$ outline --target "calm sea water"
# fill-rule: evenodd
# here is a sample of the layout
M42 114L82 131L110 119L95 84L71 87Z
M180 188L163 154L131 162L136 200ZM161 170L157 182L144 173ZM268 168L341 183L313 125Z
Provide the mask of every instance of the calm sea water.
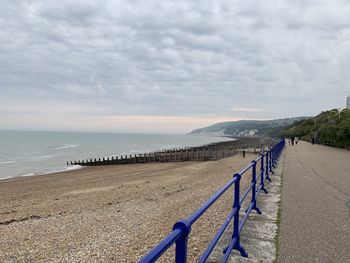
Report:
M44 174L72 169L76 169L80 166L66 166L66 162L71 160L86 159L119 155L143 153L158 150L189 146L196 146L209 143L230 140L232 139L221 137L194 136L186 135L161 135L139 134L88 133L56 132L16 131L0 131L0 179L23 176L28 176L40 174Z

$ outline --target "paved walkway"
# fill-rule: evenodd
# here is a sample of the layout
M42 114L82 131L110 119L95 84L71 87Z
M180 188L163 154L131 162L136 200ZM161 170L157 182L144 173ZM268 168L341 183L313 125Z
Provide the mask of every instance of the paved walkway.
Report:
M278 262L336 262L343 263L350 262L350 152L328 147L301 142L296 146L287 146L283 178L279 248Z

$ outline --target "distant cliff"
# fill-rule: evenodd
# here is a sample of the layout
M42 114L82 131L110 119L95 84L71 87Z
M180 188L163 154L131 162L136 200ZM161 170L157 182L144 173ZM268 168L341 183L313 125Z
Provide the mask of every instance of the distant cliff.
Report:
M207 127L194 130L189 134L205 135L238 136L250 137L255 136L261 136L274 137L279 136L282 130L296 121L299 121L305 119L305 117L300 117L296 118L291 118L272 120L263 121L255 120L244 120L218 123Z
M339 112L337 109L327 111L323 112L313 118L309 118L305 120L297 122L291 125L282 131L281 135L288 137L300 137L302 140L311 141L313 138L317 140L322 144L333 145L337 147L345 147L350 146L350 109L345 109Z

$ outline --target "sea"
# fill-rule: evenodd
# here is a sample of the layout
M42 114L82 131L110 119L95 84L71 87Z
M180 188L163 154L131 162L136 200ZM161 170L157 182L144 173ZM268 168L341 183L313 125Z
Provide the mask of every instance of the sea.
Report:
M144 153L160 150L177 148L189 146L199 146L205 144L223 141L233 140L225 137L200 136L192 135L172 135L148 134L97 133L65 132L25 131L0 131L0 180L26 176L41 175L82 168L77 165L71 165L67 166L67 161L115 156Z

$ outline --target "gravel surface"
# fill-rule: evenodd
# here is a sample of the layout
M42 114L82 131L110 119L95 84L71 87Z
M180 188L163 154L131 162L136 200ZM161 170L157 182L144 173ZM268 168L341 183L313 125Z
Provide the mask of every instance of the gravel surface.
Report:
M176 221L190 215L216 191L232 178L232 174L247 165L256 155L249 155L244 159L239 155L217 161L203 162L190 162L96 167L56 174L8 180L0 182L0 262L136 262L169 233ZM227 192L193 227L189 244L189 262L195 262L198 258L224 220L232 204L232 190ZM159 262L173 261L173 248ZM247 176L242 179L243 186L247 186L251 178Z

